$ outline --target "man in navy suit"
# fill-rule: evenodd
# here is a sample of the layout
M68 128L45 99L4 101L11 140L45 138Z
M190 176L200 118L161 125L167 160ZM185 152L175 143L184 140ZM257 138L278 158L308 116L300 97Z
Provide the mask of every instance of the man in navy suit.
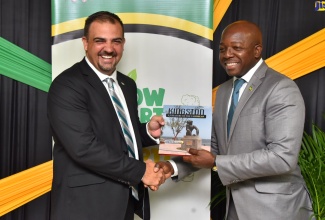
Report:
M116 67L122 56L125 42L123 24L119 17L112 13L103 11L90 15L85 22L84 33L82 40L86 55L84 59L63 72L53 81L48 94L48 116L51 126L55 143L53 152L54 168L54 174L51 197L51 220L105 220L109 219L120 220L129 220L134 219L134 212L146 220L150 219L149 201L147 187L155 191L165 180L162 170L157 171L154 162L150 160L143 162L142 147L157 144L157 139L161 134L161 126L165 125L162 116L155 116L147 123L140 123L138 116L137 89L135 82L130 78L117 71ZM109 79L114 79L114 88L124 110L131 138L133 140L134 156L130 157L126 140L107 83Z

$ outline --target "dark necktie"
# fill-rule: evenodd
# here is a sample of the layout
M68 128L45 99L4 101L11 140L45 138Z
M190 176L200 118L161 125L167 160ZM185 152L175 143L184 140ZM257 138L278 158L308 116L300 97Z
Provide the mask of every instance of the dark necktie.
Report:
M236 79L234 83L234 88L231 100L231 105L229 109L228 115L227 126L227 136L229 136L229 133L232 120L233 116L234 113L238 103L239 93L239 91L241 87L245 82L245 80L240 78L238 79Z
M114 88L114 80L111 78L107 78L106 81L108 85L109 91L110 89L110 94L114 104L118 118L120 122L127 145L128 146L129 156L135 158L134 150L134 146L133 141L129 128L125 112L122 104Z

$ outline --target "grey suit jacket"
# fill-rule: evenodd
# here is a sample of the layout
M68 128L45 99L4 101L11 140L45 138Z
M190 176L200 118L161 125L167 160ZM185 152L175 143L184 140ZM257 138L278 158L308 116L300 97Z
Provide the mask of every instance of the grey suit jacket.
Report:
M290 219L294 220L307 219L311 209L311 202L297 162L300 149L304 125L305 109L304 102L298 87L291 79L271 69L263 62L248 83L240 99L234 114L228 138L227 137L227 124L228 104L232 88L232 79L222 84L218 89L213 117L212 140L212 151L217 155L216 164L218 168L218 174L223 185L227 186L227 213L229 204L229 197L231 191L239 219L249 220L256 219ZM191 168L176 160L179 166L179 178L187 175Z

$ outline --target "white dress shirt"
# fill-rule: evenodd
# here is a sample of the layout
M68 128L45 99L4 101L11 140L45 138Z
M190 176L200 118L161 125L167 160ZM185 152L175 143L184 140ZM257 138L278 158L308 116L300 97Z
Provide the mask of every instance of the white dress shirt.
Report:
M107 82L106 81L107 78L111 78L113 79L115 83L114 85L114 89L118 96L123 106L123 108L126 114L126 117L131 135L133 140L134 147L135 159L139 159L137 143L136 140L132 123L131 122L130 116L125 99L125 98L121 89L118 83L117 78L117 74L116 69L111 76L106 75L97 70L90 62L87 58L86 56L85 59L88 64L97 75L104 85L109 94L110 94L110 91L109 91ZM113 105L114 107L115 109L115 105ZM110 97L112 100L111 96L111 94Z

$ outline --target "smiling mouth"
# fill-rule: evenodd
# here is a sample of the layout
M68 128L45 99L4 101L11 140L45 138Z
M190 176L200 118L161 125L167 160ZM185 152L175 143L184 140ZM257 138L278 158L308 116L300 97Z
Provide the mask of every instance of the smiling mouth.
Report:
M238 63L237 62L234 62L230 63L225 63L225 66L228 67L232 67L238 65Z
M102 58L106 59L110 59L114 56L110 55L101 55Z

